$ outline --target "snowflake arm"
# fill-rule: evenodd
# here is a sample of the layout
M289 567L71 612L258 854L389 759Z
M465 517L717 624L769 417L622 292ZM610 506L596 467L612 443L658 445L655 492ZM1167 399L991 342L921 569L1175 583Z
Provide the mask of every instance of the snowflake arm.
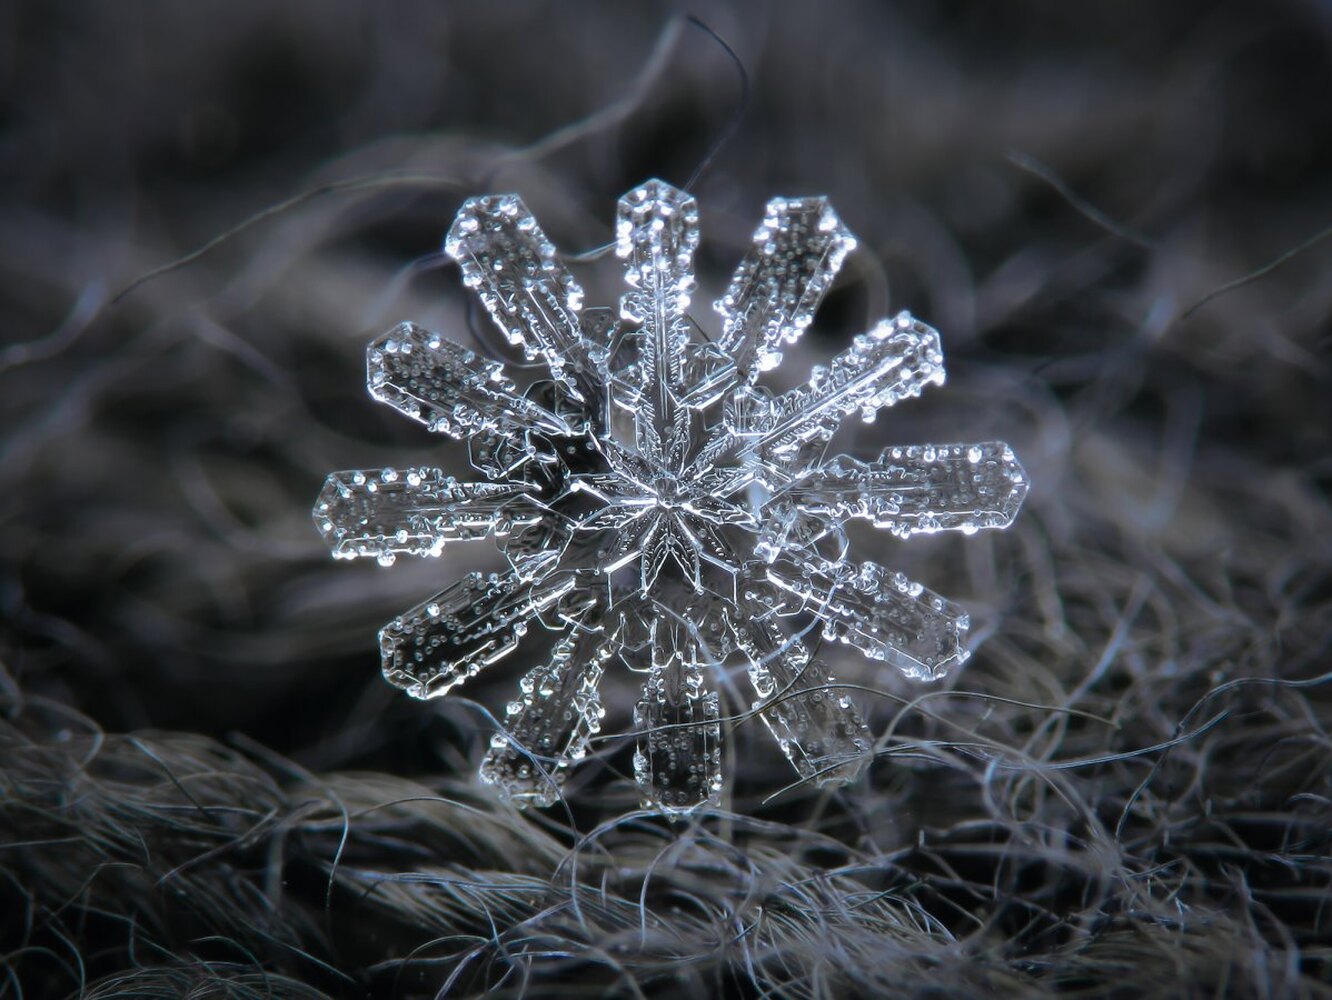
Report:
M576 576L568 572L526 582L516 573L484 575L472 572L450 587L394 619L378 633L385 679L417 699L437 698L514 651L540 614L554 608L577 584Z
M446 543L485 538L495 533L505 534L519 524L529 524L541 517L540 508L527 497L520 485L505 483L463 483L443 474L439 469L424 468L357 470L330 474L316 502L315 515L322 535L336 558L374 557L387 566L397 555L438 556Z
M667 813L680 813L717 800L721 789L719 702L717 694L707 689L704 673L707 661L701 661L695 636L665 619L654 620L650 642L651 665L642 695L633 713L640 736L634 759L635 777L644 792L644 806L654 803Z
M749 383L781 362L783 347L794 343L809 325L818 307L856 241L823 197L796 198L775 198L768 203L763 221L754 234L751 248L735 272L726 293L713 306L724 322L718 347L733 358Z
M508 705L504 733L495 734L478 772L483 782L497 786L515 804L545 806L555 802L570 768L585 756L591 738L599 732L604 713L598 687L607 663L618 650L618 636L591 622L590 614L556 643L549 662L530 671L519 683L520 697Z
M876 461L864 463L843 454L811 470L776 494L768 507L792 505L806 518L840 523L853 518L866 519L900 537L943 530L959 530L965 533L991 528L1005 528L1012 522L1028 490L1026 475L1009 446L1001 441L972 444L922 445L886 449Z
M511 344L521 347L528 359L543 359L562 388L574 401L586 402L596 385L596 375L604 372L606 345L587 338L579 318L584 291L556 255L555 248L517 195L501 195L467 199L445 239L445 251L460 265L465 285L474 290L497 326Z
M689 411L684 399L690 387L686 378L692 331L686 312L694 286L693 255L699 239L697 202L691 196L660 181L651 181L626 195L619 202L617 222L617 255L625 261L625 279L631 290L621 298L621 319L641 326L638 374L638 409L635 419L639 447L657 467L679 472L688 447Z
M488 360L415 324L404 323L371 343L367 352L368 381L371 395L431 429L461 439L480 432L519 433L530 430L552 435L571 434L573 429L561 418L530 399L517 394L501 363Z
M788 636L773 617L757 619L737 630L740 647L750 662L749 675L758 700L753 705L799 775L821 785L852 780L867 761L872 739L849 694L836 688L831 674L819 660L811 658L805 643L797 636Z
M783 469L790 469L810 442L821 443L830 439L846 417L858 410L865 421L872 421L878 409L919 394L927 384L941 385L944 380L943 360L937 332L904 312L894 320L883 320L867 333L857 336L850 348L835 357L828 366L815 366L807 383L775 399L771 421L743 448L744 455L760 457Z
M783 613L809 612L822 621L824 637L851 645L868 658L893 665L908 677L920 680L937 680L970 655L962 641L969 626L969 616L955 604L913 582L872 562L857 564L829 561L798 547L772 562L765 575L777 594L773 606Z

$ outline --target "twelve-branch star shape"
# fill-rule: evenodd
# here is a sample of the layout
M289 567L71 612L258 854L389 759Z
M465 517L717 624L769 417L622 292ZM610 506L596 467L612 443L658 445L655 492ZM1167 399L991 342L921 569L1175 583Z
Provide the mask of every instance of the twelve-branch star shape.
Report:
M485 196L463 204L444 247L507 340L551 376L520 391L503 365L407 322L369 344L370 394L432 430L469 442L472 465L486 480L464 483L432 467L343 472L329 476L313 511L317 524L336 557L436 556L451 543L492 538L508 561L503 574L471 574L387 624L379 634L385 677L418 699L440 696L525 644L553 649L526 677L481 765L481 777L519 804L549 805L601 726L600 679L614 663L645 675L633 718L639 733L634 770L645 800L672 814L717 800L721 788L719 698L712 684L734 656L746 662L759 713L802 778L823 782L852 778L868 755L871 738L855 707L803 639L813 628L917 679L935 679L966 658L967 615L954 604L874 562L849 562L844 524L857 517L899 535L1008 526L1025 496L1027 479L1009 447L1001 442L894 447L869 462L824 454L836 430L855 413L864 418L945 379L938 333L905 313L880 322L798 387L776 396L758 381L803 333L855 240L823 198L774 198L716 310L723 320L719 337L708 339L688 316L699 218L695 198L660 181L649 181L619 201L616 236L628 286L618 311L584 308L582 290L517 195Z

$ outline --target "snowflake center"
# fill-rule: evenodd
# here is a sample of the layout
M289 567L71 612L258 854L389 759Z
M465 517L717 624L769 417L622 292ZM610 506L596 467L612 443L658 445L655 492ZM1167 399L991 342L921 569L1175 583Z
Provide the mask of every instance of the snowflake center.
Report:
M673 511L682 504L681 497L675 480L669 476L661 475L655 481L653 485L653 492L657 506L669 511Z

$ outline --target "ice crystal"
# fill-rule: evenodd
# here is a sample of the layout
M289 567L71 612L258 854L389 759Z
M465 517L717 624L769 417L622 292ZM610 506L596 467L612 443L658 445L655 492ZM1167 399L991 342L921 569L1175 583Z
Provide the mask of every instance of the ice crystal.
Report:
M1003 442L892 447L870 462L824 454L836 430L854 414L869 422L879 410L945 379L938 333L906 313L880 322L798 387L776 396L758 381L805 329L855 241L824 198L774 198L717 308L723 322L717 339L705 337L689 316L699 212L691 195L653 180L620 199L615 240L628 288L617 311L584 308L581 288L517 195L487 196L465 202L444 245L506 339L551 375L521 392L503 365L407 322L369 344L369 393L428 428L469 442L472 463L486 481L461 482L432 467L343 472L330 475L313 510L318 527L338 558L439 555L449 543L492 538L508 561L503 574L470 574L387 624L379 635L385 677L418 699L439 696L528 643L554 648L526 677L481 765L480 776L519 804L549 805L603 723L598 681L617 664L645 675L633 716L639 734L634 766L646 802L675 813L716 800L722 786L717 671L733 656L746 663L761 716L800 775L819 782L849 779L866 759L871 739L855 705L804 641L810 627L916 679L936 679L966 657L967 616L960 608L892 570L848 560L844 523L859 517L902 537L949 528L968 532L1010 524L1027 490L1023 469Z

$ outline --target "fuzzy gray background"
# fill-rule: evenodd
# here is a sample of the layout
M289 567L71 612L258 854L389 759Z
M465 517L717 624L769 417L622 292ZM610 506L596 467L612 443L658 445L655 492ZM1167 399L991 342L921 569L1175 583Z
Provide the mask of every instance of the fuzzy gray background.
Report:
M629 996L1332 996L1332 506L1332 5L1325 0L760 4L217 2L33 2L0 6L0 997ZM364 344L408 317L460 339L489 335L436 250L464 196L519 190L560 247L577 253L607 242L617 196L650 175L683 185L735 125L693 186L702 210L700 323L771 196L827 193L861 245L787 369L792 379L886 312L907 308L942 330L949 384L885 414L851 443L863 457L889 443L1008 439L1035 483L1014 529L971 538L857 539L859 555L887 562L971 609L975 656L943 684L918 689L830 653L881 736L875 761L854 785L828 793L800 786L755 719L727 732L725 810L673 826L637 810L626 740L607 740L548 812L517 814L476 783L473 771L524 663L505 663L444 702L413 703L379 679L376 628L491 556L485 544L390 570L329 560L308 513L329 470L425 462L465 476L465 458L365 395ZM614 259L580 269L594 303L617 296ZM611 682L608 733L627 728L632 685ZM201 246L205 253L118 293Z

